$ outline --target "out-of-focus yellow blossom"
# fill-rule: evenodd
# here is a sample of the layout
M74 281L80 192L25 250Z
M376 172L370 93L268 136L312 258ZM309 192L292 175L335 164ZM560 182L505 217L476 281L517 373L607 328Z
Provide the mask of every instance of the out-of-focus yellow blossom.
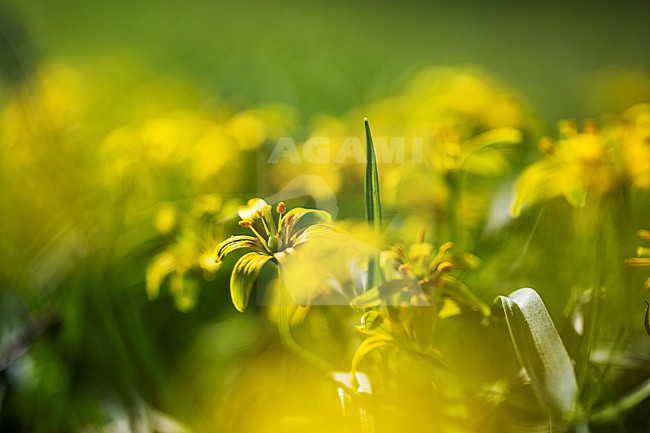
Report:
M509 149L522 141L522 127L527 121L521 102L516 94L477 68L425 68L411 76L401 92L396 95L353 110L341 117L320 116L313 121L314 126L306 138L298 141L295 147L280 153L281 157L273 162L270 176L276 187L281 187L305 174L320 177L330 190L338 194L355 194L362 189L365 158L365 142L359 120L368 117L371 121L384 207L405 215L426 214L432 226L450 224L443 229L451 233L450 214L458 214L457 220L462 221L463 229L474 227L484 219L489 205L488 186L483 182L466 189L461 183L468 175L496 178L510 169Z
M234 190L236 185L241 181L241 149L237 148L237 143L227 132L227 128L213 121L209 113L192 110L177 110L161 116L145 119L141 122L120 127L108 134L101 144L101 151L105 161L105 177L108 187L113 188L118 187L125 180L120 178L119 174L137 179L139 187L144 189L143 199L153 201L158 197L163 198L179 186L177 182L170 183L170 172L190 181L190 185L200 192L206 192L210 190Z
M490 307L461 282L450 274L451 271L476 269L480 263L477 257L469 253L451 253L452 243L448 242L435 249L431 243L424 242L421 236L419 241L411 246L408 250L402 246L398 246L382 255L382 266L385 282L352 300L351 305L360 308L377 307L381 306L385 307L384 317L394 324L398 324L410 339L425 347L431 347L438 311L438 305L445 299L452 299L461 304L467 305L483 314L487 318L490 314Z
M151 299L156 298L165 279L170 276L169 287L178 309L182 311L188 311L195 305L200 277L211 282L220 265L212 258L212 250L220 234L215 224L222 214L232 208L232 204L228 202L222 212L222 200L219 195L211 194L200 197L194 201L191 211L183 216L174 204L169 202L161 203L154 219L154 226L159 233L169 239L169 244L152 258L148 266L146 275L147 293Z
M172 202L164 202L159 204L155 217L154 226L157 232L163 235L171 235L176 229L179 223L178 218L179 220L178 209Z
M295 112L280 104L267 104L237 109L226 103L209 99L194 83L169 76L161 77L144 66L137 56L121 53L101 56L73 65L63 62L44 64L20 87L12 89L0 114L0 179L3 185L3 199L0 205L4 256L16 258L5 262L7 267L15 270L28 268L35 256L44 253L43 245L54 245L66 232L97 248L121 238L112 232L123 228L130 233L126 242L135 242L150 234L149 230L133 230L133 225L145 223L139 216L147 213L160 202L180 200L212 192L232 192L251 188L255 180L244 174L245 156L275 137L290 135L295 122ZM31 251L17 255L16 251ZM25 260L22 264L12 260Z
M650 104L639 104L632 107L623 113L621 122L616 129L616 133L621 141L620 145L623 162L627 171L627 175L631 181L631 186L639 188L650 189Z
M273 173L279 186L301 169L291 170L291 166L306 168L316 164L327 167L329 174L326 179L334 191L354 189L364 171L357 169L364 163L363 138L360 134L359 120L366 116L372 120L378 166L388 179L392 170L398 168L402 169L396 176L402 179L414 171L419 170L407 183L420 185L422 170L433 172L433 176L443 176L447 171L460 169L485 174L501 173L508 162L500 152L492 153L487 149L494 143L517 143L521 140L522 108L515 94L488 77L484 72L477 69L445 68L428 68L420 71L400 94L363 107L356 108L340 119L323 116L315 120L315 126L307 139L298 146L295 159L283 158ZM418 190L428 196L433 192L426 188L434 186L437 194L441 182L424 180ZM401 198L402 188L391 196ZM397 187L397 182L391 184Z
M557 143L547 138L541 139L540 148L546 155L543 159L527 167L519 178L514 201L512 205L512 214L517 215L523 206L529 206L559 196L564 196L571 205L582 207L589 200L597 200L606 194L619 191L627 186L650 188L650 112L647 105L638 105L629 110L619 118L605 123L600 127L593 121L587 121L581 132L572 121L562 121L559 126L560 137Z

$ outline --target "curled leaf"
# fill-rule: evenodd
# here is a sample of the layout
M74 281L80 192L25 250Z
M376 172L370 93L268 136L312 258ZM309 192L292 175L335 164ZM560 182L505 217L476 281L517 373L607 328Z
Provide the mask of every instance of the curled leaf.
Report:
M540 296L533 289L524 288L511 293L508 297L502 296L498 297L504 312L508 327L517 356L522 366L530 377L533 385L542 403L547 409L552 421L574 421L579 416L578 387L571 360L563 343ZM584 431L585 425L581 425L581 431Z

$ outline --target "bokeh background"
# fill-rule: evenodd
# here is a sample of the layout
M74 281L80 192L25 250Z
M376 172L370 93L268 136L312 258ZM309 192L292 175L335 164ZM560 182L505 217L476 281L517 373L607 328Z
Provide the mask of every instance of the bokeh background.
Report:
M557 136L557 123L563 119L607 119L650 99L649 4L645 2L387 1L165 1L113 2L13 0L0 3L0 129L0 432L142 431L318 431L312 420L336 419L338 400L315 409L303 395L310 388L316 401L328 401L330 390L315 373L285 352L274 327L256 307L242 315L233 309L228 293L229 262L220 268L210 261L214 245L238 229L231 217L246 199L280 189L291 168L260 170L260 155L267 156L279 136L295 136L298 142L311 134L362 134L362 116L375 113L379 126L404 126L410 106L423 103L418 94L451 95L459 105L477 104L477 112L504 110L515 120L477 120L480 130L513 126L524 132L519 147L508 156L515 169L488 183L469 178L469 189L486 184L495 207L507 213L508 203L498 192L511 186L518 170L540 157L536 144L543 135ZM559 320L575 286L589 285L595 268L609 269L587 252L593 239L574 233L584 243L571 249L557 227L571 212L556 202L544 218L526 214L495 236L487 216L467 229L465 246L483 258L486 271L468 279L486 301L524 285L534 285L544 296L553 317ZM598 241L618 245L612 261L636 255L636 232L650 221L647 193L621 195L629 211ZM484 342L469 336L453 356L481 376L495 359L489 344L509 345L494 328ZM609 312L632 335L642 327L625 308L642 299L643 272L615 270L608 283L640 288ZM351 229L363 213L362 177L337 177L340 216ZM332 338L319 349L345 371L354 339L339 337L327 315L306 334ZM630 375L612 377L612 394L630 388L649 368L646 342ZM441 345L480 326L476 319L450 324ZM615 426L621 431L644 431L648 424L642 410ZM460 356L469 346L481 353L475 365ZM539 252L530 246L532 230L540 230ZM484 432L501 424L491 418ZM518 258L518 269L503 273ZM387 213L400 214L399 203ZM253 424L247 417L269 420Z

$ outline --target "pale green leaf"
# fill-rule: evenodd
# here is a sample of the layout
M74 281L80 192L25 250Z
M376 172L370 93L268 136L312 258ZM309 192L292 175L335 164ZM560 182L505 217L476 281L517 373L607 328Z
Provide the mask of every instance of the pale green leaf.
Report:
M501 303L517 356L522 366L530 377L540 400L546 408L553 422L571 422L578 418L580 411L578 386L571 360L563 343L540 296L533 289L523 288L512 293L507 297L499 295L498 299ZM579 431L588 431L585 424L577 426Z

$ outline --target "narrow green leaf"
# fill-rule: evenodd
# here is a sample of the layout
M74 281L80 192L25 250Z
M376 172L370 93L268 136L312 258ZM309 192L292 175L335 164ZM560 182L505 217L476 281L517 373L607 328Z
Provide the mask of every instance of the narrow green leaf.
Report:
M230 286L231 298L236 309L241 312L244 312L248 305L252 288L262 268L266 262L273 257L255 252L251 252L242 256L237 262L231 275Z
M553 422L570 422L576 420L580 413L578 386L571 360L546 308L541 298L533 289L524 288L514 292L507 297L501 296L498 299L501 303L516 353L520 362L532 380L533 385L541 401L547 409ZM578 431L589 431L585 423L577 426Z
M365 202L366 216L368 224L375 229L375 233L379 235L381 230L382 218L377 165L373 141L368 119L365 117L364 122L366 137L367 150L365 181L364 187L365 191ZM380 284L381 279L380 256L380 252L378 248L370 257L368 265L367 290Z
M381 226L381 220L382 220L377 167L374 145L368 119L365 117L364 122L366 137L367 150L365 184L366 210L367 221L373 226Z

